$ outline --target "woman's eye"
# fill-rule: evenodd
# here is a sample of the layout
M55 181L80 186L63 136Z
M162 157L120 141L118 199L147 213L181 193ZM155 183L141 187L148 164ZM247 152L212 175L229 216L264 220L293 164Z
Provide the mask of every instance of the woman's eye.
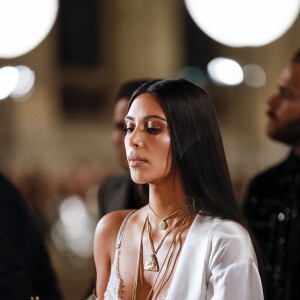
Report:
M156 134L160 132L161 132L162 128L161 127L157 122L150 121L145 124L146 130L148 133L152 134Z
M147 130L148 133L155 134L160 132L162 130L160 128L154 127L148 127Z
M125 126L123 130L124 130L125 134L128 133L132 133L134 129L134 127L129 127Z
M125 134L130 133L132 133L134 130L135 126L136 125L131 122L132 121L125 120L125 124L124 125L123 130Z

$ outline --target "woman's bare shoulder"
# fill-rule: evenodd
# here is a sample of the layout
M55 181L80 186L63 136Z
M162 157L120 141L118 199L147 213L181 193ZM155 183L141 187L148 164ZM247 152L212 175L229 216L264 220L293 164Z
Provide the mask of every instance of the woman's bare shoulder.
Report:
M96 265L99 264L103 266L103 259L107 264L107 268L111 263L111 261L114 256L116 242L118 233L121 225L123 221L126 216L131 210L122 210L120 211L115 211L107 214L100 219L96 228L94 240L94 257Z
M96 230L96 236L99 235L108 235L111 237L117 234L121 225L123 221L130 211L131 210L117 210L119 211L114 211L107 214L101 218L97 225Z
M115 211L107 214L100 219L96 228L95 237L95 243L104 241L108 244L114 247L121 225L125 218L132 210L118 210L120 211ZM140 215L144 215L145 207L138 210L132 215L128 221L128 226L136 225L140 223Z

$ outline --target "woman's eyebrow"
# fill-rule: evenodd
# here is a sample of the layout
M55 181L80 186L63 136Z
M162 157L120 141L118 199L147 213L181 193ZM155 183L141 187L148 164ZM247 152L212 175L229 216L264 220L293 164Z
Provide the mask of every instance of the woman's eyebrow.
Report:
M127 116L126 115L124 119L128 119L134 121L134 118L128 115Z
M145 122L146 121L150 119L156 118L161 120L165 122L166 122L168 121L164 118L160 116L156 115L149 115L142 118ZM136 119L128 115L124 117L126 118L125 119L131 120L133 121Z
M150 116L146 116L142 119L146 120L154 118L157 118L166 122L168 121L164 118L160 116L156 115L148 115Z

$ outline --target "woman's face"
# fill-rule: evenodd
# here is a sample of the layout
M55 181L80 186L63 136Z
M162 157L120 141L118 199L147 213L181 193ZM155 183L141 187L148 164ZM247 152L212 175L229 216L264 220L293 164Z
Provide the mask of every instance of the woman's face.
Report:
M152 183L158 183L165 179L170 175L171 165L170 135L169 133L167 121L164 112L156 99L152 94L146 93L140 95L134 100L126 117L125 118L125 126L126 130L125 141L126 154L130 170L131 176L133 181L139 184Z

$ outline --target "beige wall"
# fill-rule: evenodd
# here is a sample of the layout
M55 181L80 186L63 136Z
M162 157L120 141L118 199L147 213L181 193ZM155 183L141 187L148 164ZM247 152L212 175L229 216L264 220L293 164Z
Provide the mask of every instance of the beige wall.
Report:
M106 108L106 113L97 121L68 121L63 118L60 106L60 88L65 81L77 76L79 81L84 77L83 73L87 72L89 78L94 78L95 83L108 88L109 102L118 85L125 80L140 77L173 77L184 65L184 44L183 15L184 7L182 1L177 0L157 1L141 1L134 0L126 1L113 0L101 2L101 17L99 21L100 33L99 43L102 47L102 65L92 70L66 70L60 68L57 58L57 27L51 33L42 44L29 53L13 60L0 60L1 65L8 64L26 64L33 68L36 73L37 83L35 89L25 102L17 103L7 100L0 103L2 150L2 164L17 166L21 168L37 165L55 172L69 168L79 159L83 158L98 162L104 169L113 170L118 168L110 141L110 104ZM268 45L256 48L231 48L216 43L216 51L219 55L237 59L242 64L257 63L265 69L267 76L267 83L264 87L256 89L243 85L231 88L222 88L211 85L208 88L217 103L226 112L219 114L229 165L233 178L238 178L243 184L254 174L284 156L287 150L284 146L268 140L264 133L266 102L267 97L275 90L275 82L281 68L288 63L291 55L299 46L300 17L295 24L283 37Z
M57 28L54 28L44 42L31 52L14 60L0 60L1 65L8 64L26 64L33 68L36 73L37 83L35 89L25 102L17 103L8 100L0 102L2 148L1 152L3 157L2 164L18 166L21 170L24 166L39 165L53 172L70 168L78 159L85 158L97 162L108 170L116 169L117 165L110 141L110 112L111 105L107 107L107 113L97 122L71 122L64 119L60 109L60 88L66 78L70 80L72 74L81 74L85 70L64 70L59 67L57 59ZM173 77L184 65L183 4L180 0L154 1L141 1L134 0L126 1L113 0L101 2L101 17L99 21L100 35L99 41L102 46L102 55L103 63L99 67L87 72L89 77L95 78L96 84L102 84L110 89L108 93L110 100L117 86L124 80L140 77ZM208 87L217 104L224 108L225 113L220 115L220 119L229 165L233 178L239 178L243 185L252 175L281 158L286 152L286 147L268 140L264 134L266 99L275 89L275 82L280 70L289 60L291 55L299 45L300 17L283 37L268 45L256 48L231 48L216 43L216 51L219 55L237 59L242 64L257 63L265 69L267 76L267 84L262 88L254 89L244 85L232 88Z
M30 66L36 73L36 87L27 100L21 103L14 102L9 99L0 103L0 115L3 113L9 122L5 121L3 132L10 132L14 136L3 146L9 151L4 151L4 165L15 166L19 168L28 167L35 165L48 169L54 173L70 167L79 159L84 158L97 162L105 168L112 170L118 168L110 141L110 110L111 106L106 107L107 112L97 121L68 121L63 118L60 108L60 87L66 81L75 80L71 77L80 78L82 73L87 73L88 81L92 77L96 83L100 85L104 82L111 90L107 93L111 98L118 84L125 80L140 77L172 77L183 64L182 5L181 1L158 1L154 2L142 1L102 1L101 8L101 18L99 22L101 37L99 42L102 46L103 62L99 67L87 71L83 70L61 69L58 63L57 42L57 28L54 28L44 42L31 52L16 59L8 60L0 60L0 64L24 64Z

